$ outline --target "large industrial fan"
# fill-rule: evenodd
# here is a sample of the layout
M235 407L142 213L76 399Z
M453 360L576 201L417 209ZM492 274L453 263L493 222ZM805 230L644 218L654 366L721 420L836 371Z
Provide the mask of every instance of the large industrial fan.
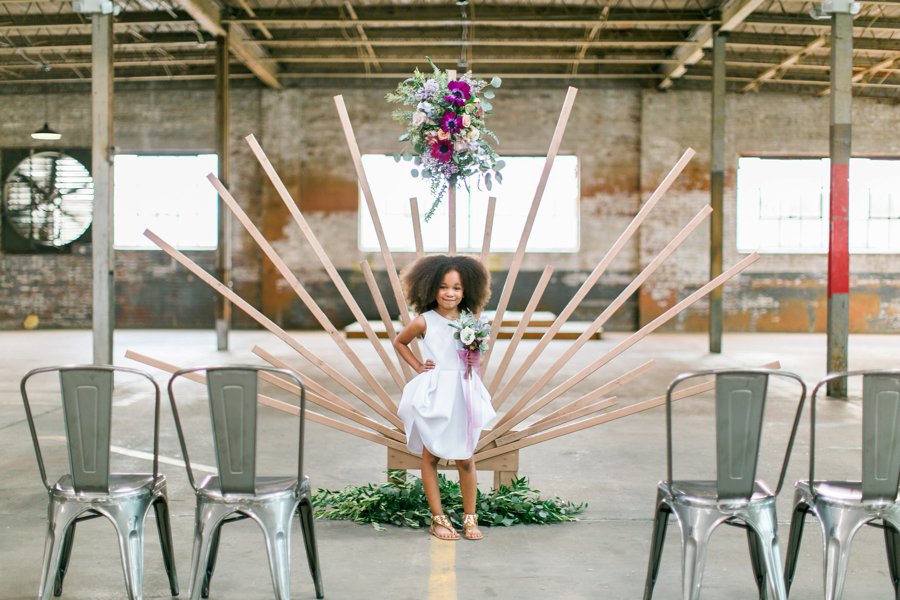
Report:
M54 151L32 153L12 169L6 179L3 191L4 213L7 224L19 235L33 244L50 248L61 248L80 238L91 225L94 193L92 178L86 167L73 157Z

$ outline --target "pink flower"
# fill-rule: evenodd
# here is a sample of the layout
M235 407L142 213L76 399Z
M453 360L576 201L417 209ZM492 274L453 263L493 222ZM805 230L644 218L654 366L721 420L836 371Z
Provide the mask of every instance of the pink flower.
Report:
M463 118L458 116L452 112L446 112L442 118L440 126L443 131L451 133L455 133L459 131L463 128Z
M425 123L427 119L427 115L423 112L419 111L415 111L413 115L412 120L412 124L417 127Z
M462 123L463 127L469 127L471 123L471 116L468 114L464 114L462 117Z
M443 130L438 130L437 135L437 139L443 141L449 140L451 137L451 133L447 131Z
M448 88L449 94L443 98L445 101L450 102L458 106L464 106L471 97L471 89L468 83L461 81L450 81L448 84Z
M433 146L432 147L431 155L440 162L445 163L451 160L453 149L451 144L448 139L445 141L440 141Z
M454 149L456 152L460 152L464 151L468 149L468 142L462 139L459 139L454 142Z

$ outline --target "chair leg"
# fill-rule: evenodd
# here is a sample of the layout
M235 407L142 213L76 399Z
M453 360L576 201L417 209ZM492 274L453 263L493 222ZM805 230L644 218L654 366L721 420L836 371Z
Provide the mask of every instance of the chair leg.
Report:
M170 518L166 496L160 496L155 499L153 504L162 552L165 569L169 579L171 596L175 596L179 595L179 587L175 562L174 557L174 548L172 538Z
M900 600L900 554L897 553L900 551L900 531L889 523L885 522L884 527L884 534L888 564L891 580L895 593L895 600Z
M189 595L191 600L200 600L207 574L213 537L217 536L218 530L225 518L234 511L231 507L204 503L199 498L195 516L194 540L192 552Z
M221 524L211 534L209 553L209 557L207 561L202 590L201 591L201 597L205 599L209 597L209 590L210 584L215 568L221 533Z
M842 597L842 593L845 582L849 559L849 552L853 537L858 530L869 519L868 515L861 511L849 511L845 509L835 509L825 504L816 506L816 511L820 519L825 539L825 600L838 600Z
M74 537L77 520L71 523L64 535L62 549L59 564L56 575L53 595L57 597L61 596L63 588L63 583L71 555L74 542Z
M793 579L795 574L806 516L811 508L804 502L795 501L794 509L791 521L784 570L784 578L785 590L789 594Z
M127 591L129 600L142 600L143 570L143 547L145 518L150 506L149 497L129 503L125 503L113 506L108 509L108 515L117 530L120 552Z
M766 579L767 575L766 565L763 556L764 551L761 547L761 540L752 527L747 527L746 530L751 562L752 571L759 595L759 600L768 600Z
M699 600L703 572L707 556L708 544L713 529L727 518L717 511L711 511L675 504L672 509L681 528L682 538L682 594L683 600Z
M324 598L324 590L321 577L317 547L314 530L314 520L313 507L307 499L299 504L300 520L307 558L311 575L314 583L317 599Z
M43 556L41 578L38 593L38 597L42 600L49 600L54 590L59 571L65 540L69 530L74 524L77 517L77 507L72 504L57 503L51 500L48 510L48 525L45 540L45 547Z
M747 521L754 534L756 548L762 561L759 566L761 572L765 574L769 590L772 594L773 600L787 600L787 594L784 582L777 531L777 521L773 499L771 504L759 508ZM760 598L766 598L765 585L760 589Z
M276 600L290 600L290 542L291 520L296 507L292 498L287 498L263 513L254 515L263 531Z
M658 575L665 538L670 512L669 507L659 502L658 504L654 520L649 557L648 568L643 598L646 600L651 600L652 595Z

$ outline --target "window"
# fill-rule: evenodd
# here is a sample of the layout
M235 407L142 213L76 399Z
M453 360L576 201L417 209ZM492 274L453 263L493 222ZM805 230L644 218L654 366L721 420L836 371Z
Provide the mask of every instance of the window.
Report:
M162 156L124 154L115 156L114 171L114 246L121 249L157 249L156 245L143 235L144 229L150 229L174 247L185 250L214 250L217 245L218 219L217 193L205 177L210 173L217 173L217 158L215 154L188 155L166 155Z
M789 159L742 157L739 161L737 181L737 244L739 252L758 251L772 253L826 253L828 248L830 185L830 159ZM856 253L900 253L900 160L852 158L850 163L849 234L850 251Z
M491 191L471 186L471 193L462 186L457 192L457 249L462 252L480 252L483 240L488 198L494 195L497 199L491 236L491 252L514 252L518 245L546 157L504 157L503 183L494 185ZM410 197L417 197L421 219L432 203L428 181L410 176L411 162L396 162L391 155L363 155L362 160L387 240L392 251L415 251L415 244L409 202ZM527 246L529 252L576 252L579 246L579 191L578 161L576 156L556 156ZM422 224L423 243L426 251L446 251L448 244L448 215L446 198L430 221ZM359 249L365 251L378 251L379 246L368 207L360 190L359 231Z

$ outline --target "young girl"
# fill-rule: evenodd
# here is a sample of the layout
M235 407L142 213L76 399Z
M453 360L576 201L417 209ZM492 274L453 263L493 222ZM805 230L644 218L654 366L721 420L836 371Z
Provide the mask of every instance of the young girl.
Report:
M473 452L482 429L495 415L488 393L474 367L469 380L465 377L467 365L457 352L463 348L453 337L454 329L449 326L464 310L478 315L490 297L490 275L480 262L470 257L437 255L418 259L402 276L408 303L419 314L395 338L394 347L418 374L404 387L399 410L407 435L407 446L413 453L422 455L422 482L432 515L431 535L444 540L456 540L460 537L443 511L438 487L437 464L441 458L454 460L458 470L464 510L464 537L474 540L483 538L475 513L477 478ZM417 359L408 346L415 337L423 337L422 348L424 363ZM467 396L464 386L470 387Z

